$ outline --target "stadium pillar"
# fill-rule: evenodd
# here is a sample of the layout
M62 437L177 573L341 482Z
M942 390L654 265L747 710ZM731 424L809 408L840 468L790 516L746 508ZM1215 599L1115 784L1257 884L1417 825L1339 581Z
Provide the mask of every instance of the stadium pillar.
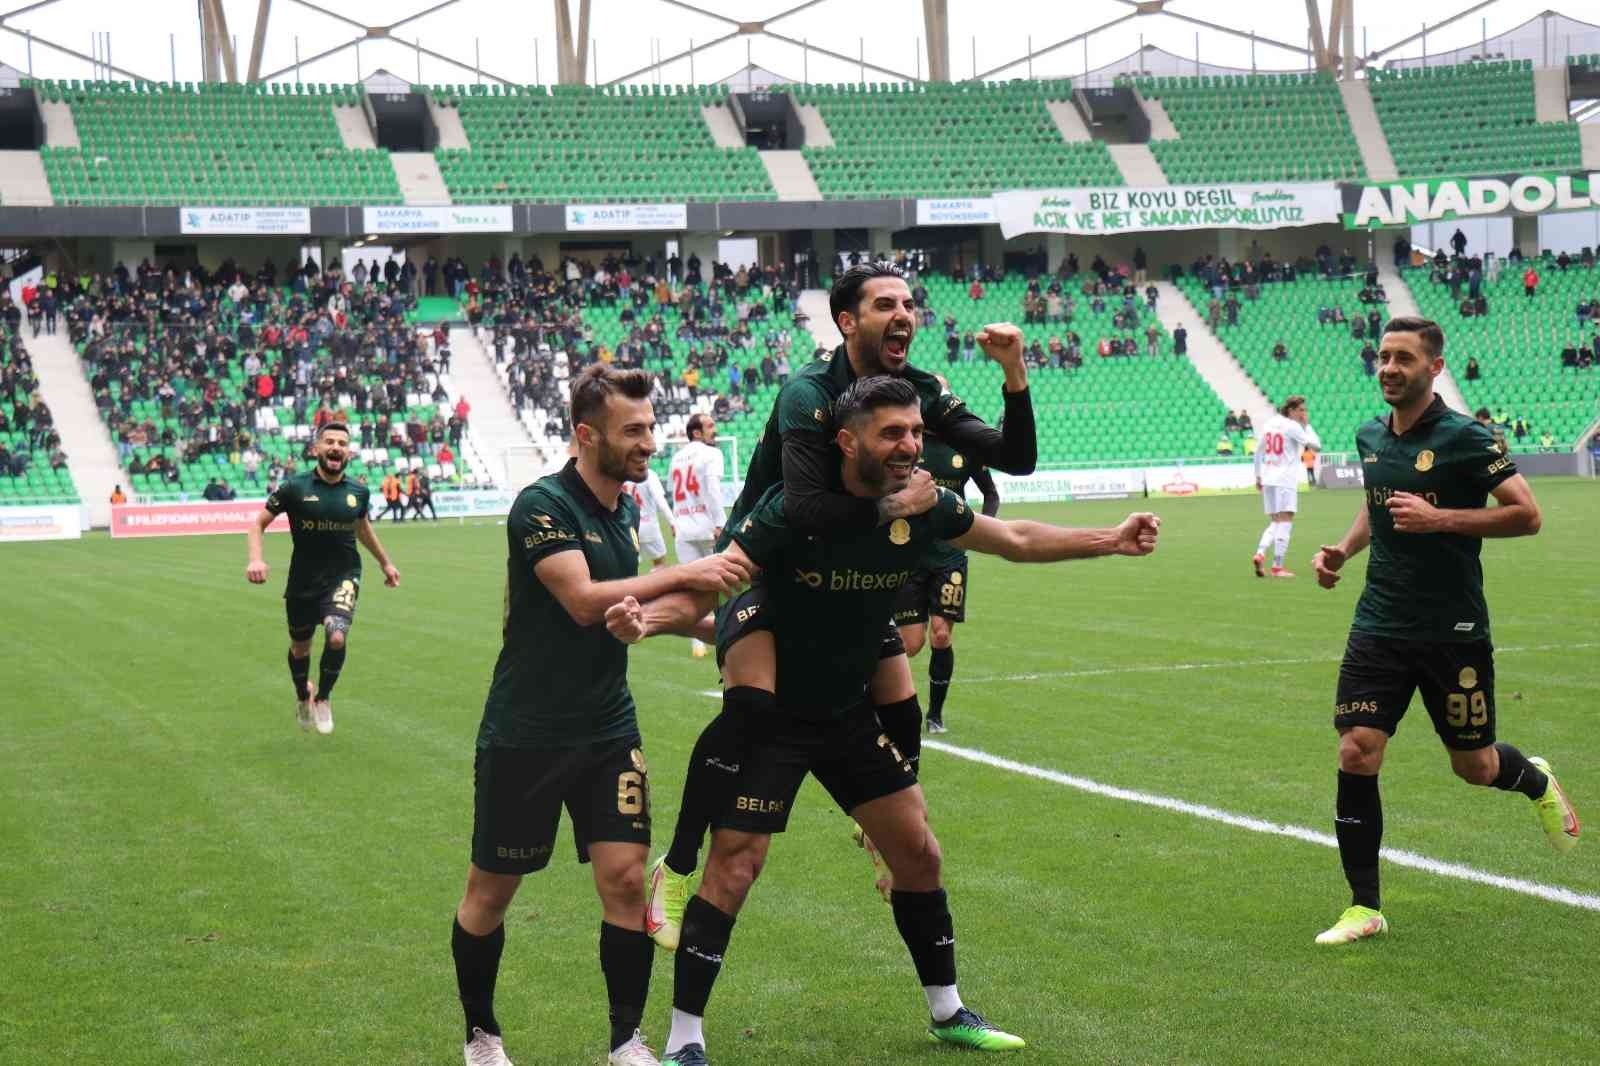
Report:
M1047 258L1047 269L1051 271L1058 269L1067 256L1067 237L1062 234L1047 234L1045 240L1045 247Z
M1527 216L1517 215L1512 218L1512 230L1513 244L1526 259L1535 259L1540 253L1538 216Z
M819 229L812 232L812 245L819 276L826 275L830 276L834 273L837 254L837 243L835 231L831 229Z
M138 240L113 240L110 244L110 258L109 269L115 269L116 264L120 262L126 265L130 272L135 270L141 262L147 260L155 264L154 242Z
M923 0L923 4L928 60L928 79L935 82L947 82L951 80L950 73L948 18L947 0Z
M986 265L998 266L1004 263L1004 255L1005 239L1000 230L997 226L985 226L980 229L980 260Z
M892 258L894 229L885 227L877 227L869 230L868 237L869 250L874 257L886 254L888 258Z

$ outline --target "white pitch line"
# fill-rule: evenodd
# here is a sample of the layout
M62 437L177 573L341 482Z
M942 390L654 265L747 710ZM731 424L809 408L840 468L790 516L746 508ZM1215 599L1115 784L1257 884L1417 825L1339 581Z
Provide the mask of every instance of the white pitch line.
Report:
M1247 659L1207 662L1115 667L970 677L957 677L951 680L955 684L996 683L1092 677L1143 673L1160 673L1296 665L1308 665L1341 662L1341 656L1269 659ZM1496 656L1532 652L1591 649L1600 647L1600 641L1495 648Z
M1336 849L1337 845L1334 835L1292 825L1276 823L1170 797L1113 786L940 741L925 738L923 746L967 760L1094 794L1202 818L1245 830L1285 837ZM1588 895L1564 888L1501 875L1460 864L1442 861L1409 851L1383 848L1380 855L1393 864L1492 887L1600 913L1600 896Z

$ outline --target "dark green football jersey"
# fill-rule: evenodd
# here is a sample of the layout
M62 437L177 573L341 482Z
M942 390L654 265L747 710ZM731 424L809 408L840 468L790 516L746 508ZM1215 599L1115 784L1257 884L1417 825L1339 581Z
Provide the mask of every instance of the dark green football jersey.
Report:
M733 538L762 570L768 593L763 610L771 612L777 652L778 704L785 712L802 718L825 719L845 712L860 702L878 663L882 641L899 590L914 572L926 567L925 557L938 541L963 536L972 526L975 516L960 497L941 489L937 504L925 514L895 520L865 533L826 541L792 532L784 517L782 486L774 486L759 500L753 512L731 527Z
M576 470L576 460L570 460L562 470L522 490L512 507L507 520L508 555L503 644L494 671L477 740L478 748L572 746L627 737L637 732L635 706L626 681L627 647L611 636L603 623L580 627L535 574L535 566L543 559L564 551L582 551L592 580L598 582L636 577L639 551L637 504L624 492L613 511L598 501Z
M967 482L983 469L982 465L973 463L935 434L927 434L924 438L922 455L918 465L928 471L937 485L950 491L959 499L965 499ZM939 569L958 566L966 561L967 553L940 541L928 554L928 569Z
M1498 449L1492 434L1475 420L1452 410L1436 397L1418 423L1401 436L1391 431L1392 415L1367 422L1359 428L1356 441L1362 462L1371 540L1365 588L1355 610L1354 630L1413 640L1466 642L1489 638L1490 631L1480 558L1482 538L1446 533L1421 534L1397 532L1386 501L1397 491L1422 496L1436 507L1446 509L1483 509L1492 489L1518 472L1512 460Z
M321 479L315 469L285 478L264 504L271 514L286 514L294 544L285 592L285 598L315 597L349 579L359 584L362 568L355 530L360 519L368 517L369 489L346 476L333 483Z
M797 430L818 432L831 442L834 431L832 414L835 401L856 378L843 345L807 364L782 387L747 468L744 485L728 519L727 528L731 528L738 519L752 513L769 489L783 483L782 442L785 434ZM934 426L966 409L963 401L943 390L935 376L907 364L902 376L918 390L925 424Z

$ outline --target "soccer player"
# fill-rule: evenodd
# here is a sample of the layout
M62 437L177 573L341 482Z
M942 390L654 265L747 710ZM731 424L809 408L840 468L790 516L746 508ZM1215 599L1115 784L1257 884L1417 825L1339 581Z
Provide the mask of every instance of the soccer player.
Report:
M379 564L388 587L399 587L400 576L379 540L369 517L369 488L344 475L350 451L350 434L344 422L328 422L319 429L312 449L317 463L308 472L284 478L247 531L248 558L245 577L253 584L265 584L270 570L263 557L263 533L279 514L287 514L292 537L291 563L284 593L289 635L288 668L297 696L296 719L301 729L330 735L334 729L330 698L346 659L348 635L352 625L360 588L362 565L356 543L358 539ZM317 683L309 681L311 645L319 624L325 633Z
M725 517L721 496L724 462L721 451L714 446L717 432L715 420L709 414L697 413L689 418L686 429L690 442L673 456L669 473L677 556L680 562L691 561L712 554L721 535ZM696 637L691 639L691 655L702 658L708 652L705 643Z
M645 558L649 559L652 569L664 565L667 553L666 543L659 523L661 517L665 517L670 529L672 522L672 509L667 499L660 478L651 468L643 481L636 483L625 481L623 491L633 498L639 515L640 549Z
M702 884L686 909L675 964L673 1023L663 1063L705 1066L703 1016L739 911L765 860L772 834L783 832L805 774L812 772L832 797L876 841L894 875L893 907L897 928L908 948L927 1000L932 1038L978 1050L999 1051L1024 1047L1024 1040L994 1027L964 1004L957 988L953 925L943 885L940 851L913 768L882 728L868 695L878 665L883 616L891 609L899 587L941 542L1022 562L1049 562L1116 554L1145 556L1155 549L1160 521L1152 514L1135 514L1113 529L1071 529L974 515L960 498L942 488L932 510L867 532L824 540L797 533L787 521L783 487L774 485L732 529L727 554L762 571L760 580L718 610L718 653L733 684L776 664L776 684L760 690L761 724L751 729L728 801L714 815L715 830ZM915 469L923 429L916 387L905 380L880 375L852 383L837 403L840 474L845 490L868 500L899 490ZM702 617L707 598L679 594L649 604L627 599L607 611L607 626L623 641L682 630Z
M1379 859L1383 822L1377 779L1387 745L1417 689L1457 775L1471 784L1521 793L1533 801L1543 831L1558 853L1576 846L1580 822L1547 762L1496 740L1493 654L1480 558L1483 537L1534 536L1541 527L1540 510L1526 481L1481 424L1444 406L1433 385L1444 366L1442 330L1430 320L1405 317L1388 321L1382 338L1377 376L1391 414L1360 426L1355 441L1363 463L1365 498L1350 529L1336 545L1322 547L1312 562L1321 587L1334 588L1345 562L1370 545L1371 556L1339 674L1334 720L1339 738L1335 828L1343 867L1353 900L1334 925L1316 937L1317 944L1344 944L1389 930L1379 902ZM1490 494L1499 506L1485 507Z
M925 642L931 643L929 674L930 701L926 719L929 734L946 733L943 710L954 669L953 626L964 621L966 602L970 587L966 553L944 544L930 554L930 565L912 574L896 602L894 617L908 658L916 658ZM936 485L964 500L967 481L975 483L983 497L982 514L992 518L998 514L1000 498L991 473L944 443L936 434L926 433L919 465L930 473ZM942 377L938 378L942 386L949 387Z
M657 1061L637 1031L646 998L654 947L642 930L643 876L650 826L647 773L633 700L626 681L627 653L602 627L605 609L623 596L658 596L680 588L712 593L730 591L749 577L748 565L720 555L638 576L638 511L622 484L643 481L655 448L650 377L642 371L618 371L600 364L587 368L571 385L571 413L579 454L559 471L522 490L508 515L507 593L503 637L476 742L473 836L467 884L452 928L452 950L466 1023L465 1061L470 1066L508 1066L492 1001L505 934L502 921L523 877L550 862L562 806L572 818L578 862L591 863L602 910L599 951L610 1007L610 1065L647 1066Z
M1321 450L1320 438L1309 426L1306 397L1292 394L1261 429L1254 458L1256 488L1262 493L1263 507L1270 520L1259 541L1252 562L1256 577L1267 576L1264 564L1267 550L1272 547L1274 560L1270 572L1273 578L1294 578L1294 574L1283 566L1297 509L1297 493L1303 471L1302 453L1306 448Z
M903 275L892 264L874 263L851 267L834 280L829 307L845 343L809 364L782 387L748 467L743 488L717 546L725 548L730 532L774 486L782 484L786 522L799 534L830 538L861 535L928 510L937 501L936 487L924 471L898 491L875 499L840 492L836 483L839 459L832 419L833 404L854 380L881 373L903 378L917 390L924 425L972 462L1018 475L1032 473L1037 461L1037 441L1020 329L1009 323L995 323L978 332L976 341L1003 370L1003 429L987 426L932 375L908 364L919 312ZM721 807L729 768L738 764L746 724L761 713L760 700L749 699L744 686L725 684L723 708L696 740L670 850L650 868L650 929L662 946L671 949L711 813ZM915 767L920 752L922 713L901 638L886 611L879 669L873 681L873 699L887 735Z

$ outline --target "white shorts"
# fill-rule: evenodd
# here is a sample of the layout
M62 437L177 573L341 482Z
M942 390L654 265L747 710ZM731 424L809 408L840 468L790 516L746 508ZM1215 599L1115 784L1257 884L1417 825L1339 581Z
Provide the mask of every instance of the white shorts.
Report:
M691 562L714 554L714 540L690 540L679 538L676 542L677 557L679 563Z
M667 554L667 549L658 521L641 521L639 531L640 544L642 557L647 558L653 561L664 558Z
M1262 491L1264 513L1270 515L1282 512L1288 512L1292 513L1297 511L1297 487L1265 485Z

